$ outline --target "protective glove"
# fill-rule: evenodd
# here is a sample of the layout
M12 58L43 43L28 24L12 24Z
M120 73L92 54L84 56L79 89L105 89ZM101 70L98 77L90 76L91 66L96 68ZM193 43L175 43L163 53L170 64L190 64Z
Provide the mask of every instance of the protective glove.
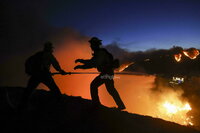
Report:
M72 74L70 72L66 72L63 70L58 71L63 75Z
M79 69L81 69L81 67L82 66L78 65L74 67L74 70Z

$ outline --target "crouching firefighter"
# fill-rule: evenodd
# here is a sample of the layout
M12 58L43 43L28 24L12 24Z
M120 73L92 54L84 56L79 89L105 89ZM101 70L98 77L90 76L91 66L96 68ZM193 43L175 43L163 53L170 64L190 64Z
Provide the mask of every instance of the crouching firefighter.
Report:
M119 67L119 62L116 58L116 60L113 59L113 57L106 49L102 48L101 47L102 43L101 40L96 37L94 37L89 40L90 46L93 52L93 56L92 58L87 60L82 59L78 59L74 62L76 63L79 62L84 64L82 65L78 65L73 69L82 69L97 68L97 69L100 73L91 83L90 87L90 91L93 104L94 107L98 107L101 104L99 99L98 92L98 87L102 85L103 84L105 84L106 88L110 95L111 95L118 106L118 109L122 110L126 108L117 91L114 86L114 79L113 81L114 73L114 69Z
M54 48L51 42L47 42L44 44L44 48L42 51L38 52L27 59L25 63L25 71L30 77L28 82L27 87L23 93L21 103L20 103L18 108L21 109L22 109L27 106L29 99L34 89L41 83L45 84L50 90L57 100L61 100L60 99L62 95L52 76L50 71L50 67L51 65L58 71L63 75L68 74L70 74L61 69L61 68L58 62L54 56L53 54L53 50Z

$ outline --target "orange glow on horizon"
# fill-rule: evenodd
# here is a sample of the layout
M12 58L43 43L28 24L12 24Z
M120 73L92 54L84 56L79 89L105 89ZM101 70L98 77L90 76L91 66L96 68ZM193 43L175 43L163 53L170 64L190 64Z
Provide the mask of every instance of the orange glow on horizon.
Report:
M185 126L186 125L191 122L190 120L186 115L190 108L189 103L184 103L177 98L176 93L169 93L169 96L163 95L161 97L167 96L163 99L154 99L151 94L152 93L151 89L155 80L155 76L145 76L123 75L115 75L115 86L122 99L126 106L126 111L131 112L129 113L134 113L156 117L182 124L183 121L182 116L184 116L184 121L186 122ZM85 72L83 71L92 72L97 72L97 69L92 69L82 70L84 69L76 70L72 69L77 65L74 61L77 59L90 59L92 56L92 52L89 46L88 42L78 41L74 41L66 45L64 44L59 48L55 50L55 55L60 64L65 71L70 72ZM80 75L55 75L54 78L56 83L60 89L62 93L69 95L76 96L80 96L86 99L91 99L90 94L90 84L97 74L86 74ZM117 107L113 99L106 90L105 85L102 85L99 89L99 97L102 104L109 107ZM123 69L127 68L127 67L134 63L130 62L132 63L123 64ZM172 115L177 117L169 117L170 109ZM154 95L155 98L159 97L161 96ZM177 109L175 108L181 108L184 110ZM177 104L173 105L178 101L178 106ZM188 121L185 120L185 118L188 118ZM182 54L178 56L181 58ZM174 115L179 113L181 115ZM53 68L51 71L54 72Z

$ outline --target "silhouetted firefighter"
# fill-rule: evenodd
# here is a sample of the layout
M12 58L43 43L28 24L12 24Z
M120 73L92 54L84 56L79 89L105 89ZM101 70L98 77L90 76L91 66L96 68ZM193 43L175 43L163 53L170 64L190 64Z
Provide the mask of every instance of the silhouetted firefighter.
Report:
M28 82L27 87L22 97L22 100L19 106L19 109L23 109L28 103L28 100L34 89L41 83L45 84L55 96L59 101L61 97L61 93L58 87L54 81L51 74L50 70L50 66L53 65L53 67L63 75L68 74L63 70L61 68L58 62L52 53L53 53L53 48L54 48L51 42L47 42L44 44L44 48L43 51L38 52L27 59L25 63L25 72L29 75L31 76Z
M91 45L90 46L94 53L92 58L88 60L81 59L77 59L75 62L75 63L79 62L84 64L82 65L78 65L73 69L82 69L97 68L97 69L100 73L100 75L95 78L92 82L90 86L91 96L93 103L94 107L98 107L100 105L100 101L98 95L98 87L103 84L105 83L106 88L109 93L113 98L118 106L118 109L122 110L125 109L125 106L118 93L114 86L114 79L113 81L114 73L114 69L120 66L118 60L114 60L112 55L105 49L100 47L102 45L101 41L103 40L100 40L96 37L94 37L89 40L89 41Z

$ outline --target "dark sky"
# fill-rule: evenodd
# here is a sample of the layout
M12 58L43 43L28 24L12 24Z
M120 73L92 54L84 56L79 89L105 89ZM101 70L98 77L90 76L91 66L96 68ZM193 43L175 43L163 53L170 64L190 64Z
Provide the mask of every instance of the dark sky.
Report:
M192 47L200 48L200 0L58 0L0 0L0 9L4 9L0 13L1 17L0 30L0 41L1 45L0 52L0 84L4 83L7 85L12 81L13 84L19 83L12 74L19 75L24 72L24 62L27 57L42 48L43 43L48 40L53 41L54 44L59 44L53 40L61 40L75 35L78 39L86 37L96 36L103 40L103 44L107 45L112 43L119 44L119 47L127 49L131 51L145 50L153 48L159 49L162 48L168 49L175 45L185 48ZM21 82L25 82L25 78L20 78Z
M49 23L51 25L58 27L63 27L65 26L73 28L85 35L92 36L97 36L102 39L104 44L108 44L114 41L120 43L121 47L136 51L139 50L145 50L151 48L169 48L175 45L181 46L185 48L189 47L193 47L200 48L200 2L199 0L100 0L102 1L96 0L62 0L58 1L49 1L47 8L45 12L46 19Z
M27 28L26 25L30 26L34 29L42 29L42 32L49 32L49 27L60 28L67 27L75 30L86 36L96 36L102 39L104 44L109 44L113 42L118 42L122 48L134 51L143 50L154 48L158 49L163 48L168 49L175 45L185 48L192 47L200 48L200 1L198 0L56 0L21 0L17 1L11 0L3 0L3 8L5 8L4 16L6 25L6 31L11 35L16 31L24 34L24 30L31 32L31 28ZM38 39L36 36L32 41L33 42ZM40 27L34 25L42 25ZM39 39L43 38L41 35Z

